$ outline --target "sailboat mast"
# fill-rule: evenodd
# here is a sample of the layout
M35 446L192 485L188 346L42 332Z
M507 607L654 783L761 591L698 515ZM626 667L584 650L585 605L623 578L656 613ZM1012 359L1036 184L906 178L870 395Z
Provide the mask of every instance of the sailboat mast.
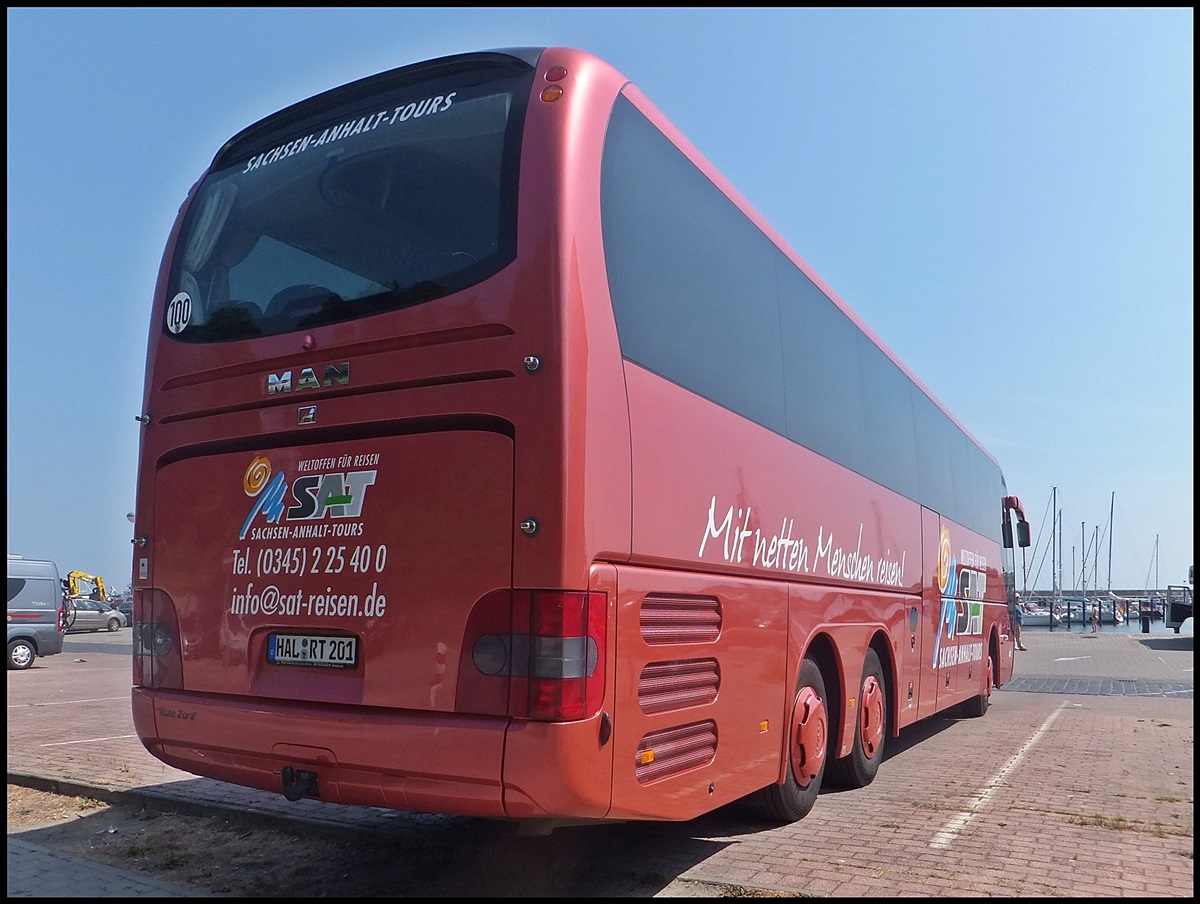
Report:
M1057 504L1057 487L1052 487L1052 530L1050 539L1052 560L1052 594L1050 608L1050 630L1054 630L1054 623L1055 617L1060 608L1061 566L1061 528L1059 512ZM1067 621L1069 628L1069 611Z
M1063 554L1063 541L1062 514L1061 510L1057 510L1056 517L1057 557L1057 578L1056 597L1061 598L1061 594L1063 589L1063 573L1065 565Z
M1111 576L1112 558L1112 537L1114 529L1113 516L1115 505L1115 491L1113 491L1110 501L1109 540L1108 557L1108 590L1111 596L1112 582Z
M1057 553L1056 549L1057 543L1057 519L1058 515L1057 504L1057 487L1052 487L1052 527L1050 541L1051 550L1052 604L1057 602L1058 590Z
M1087 598L1086 554L1088 545L1086 542L1086 523L1081 521L1081 554L1080 558L1081 568L1081 574L1080 574L1083 604L1086 608Z

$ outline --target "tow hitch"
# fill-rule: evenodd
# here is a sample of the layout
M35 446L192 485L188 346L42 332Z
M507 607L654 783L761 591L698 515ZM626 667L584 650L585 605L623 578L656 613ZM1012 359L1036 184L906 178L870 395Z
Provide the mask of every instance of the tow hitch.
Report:
M284 796L290 801L296 802L306 796L320 797L317 785L317 777L315 772L304 770L296 770L289 766L284 766L281 771L281 779Z

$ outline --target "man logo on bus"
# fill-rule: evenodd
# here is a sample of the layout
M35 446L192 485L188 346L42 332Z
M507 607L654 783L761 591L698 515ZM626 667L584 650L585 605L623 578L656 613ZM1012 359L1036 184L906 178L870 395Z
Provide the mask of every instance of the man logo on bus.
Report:
M297 504L285 509L285 499L289 486L282 470L271 477L272 469L268 458L260 456L253 459L244 474L243 487L246 495L256 500L240 531L239 539L245 539L256 516L261 512L269 524L278 524L286 513L286 520L320 520L328 516L332 518L356 518L361 516L366 487L374 484L377 474L377 470L308 474L297 478L291 485L291 495Z

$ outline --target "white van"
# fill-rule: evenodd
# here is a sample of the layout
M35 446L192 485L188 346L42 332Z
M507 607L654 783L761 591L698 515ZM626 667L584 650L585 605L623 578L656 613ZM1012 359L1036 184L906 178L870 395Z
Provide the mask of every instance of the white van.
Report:
M66 614L62 585L56 565L53 561L29 559L8 554L8 597L7 626L8 669L24 670L30 668L38 656L54 655L62 652L66 623Z

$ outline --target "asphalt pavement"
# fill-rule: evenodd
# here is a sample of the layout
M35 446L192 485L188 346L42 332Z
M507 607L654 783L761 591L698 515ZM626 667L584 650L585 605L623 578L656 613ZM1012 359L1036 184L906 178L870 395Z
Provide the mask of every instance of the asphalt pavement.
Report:
M810 815L796 825L760 832L729 832L727 824L701 820L687 831L654 835L659 867L671 877L654 896L695 894L691 889L741 884L816 896L1080 896L1193 897L1192 821L1193 801L1192 637L1164 633L1159 625L1155 633L1024 630L1027 652L1016 652L1015 678L997 693L985 718L906 729L871 787L857 792L823 795ZM161 763L140 748L128 712L128 662L113 652L120 637L69 636L63 655L38 661L34 669L8 675L8 783L115 801L130 798L164 807L211 812L219 810L417 837L441 818L301 801L192 776ZM36 843L36 831L8 832L8 897L166 897L206 895L131 871L76 859ZM1116 784L1125 818L1155 830L1125 832L1111 851L1112 864L1067 861L1047 849L1088 830L1080 793L1095 793L1086 808L1103 808L1099 795ZM938 816L910 831L913 811L958 781L934 774L962 762L966 784L976 784L957 816L938 828ZM1034 744L1046 749L1050 762L1090 756L1088 771L1021 766ZM995 795L1006 795L1003 815L973 839L970 821L996 808ZM91 707L79 706L81 681L96 692ZM1047 814L1072 814L1064 828L1046 824ZM1082 837L1091 850L1114 835Z

